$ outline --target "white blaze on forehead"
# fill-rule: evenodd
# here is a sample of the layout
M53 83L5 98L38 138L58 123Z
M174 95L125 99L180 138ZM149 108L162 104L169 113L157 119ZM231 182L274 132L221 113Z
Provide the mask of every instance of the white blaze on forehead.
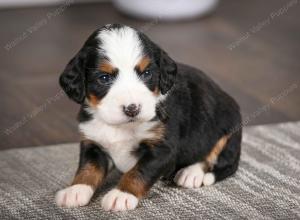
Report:
M100 52L109 58L111 64L121 70L129 69L133 70L135 66L141 59L143 55L143 49L138 35L136 31L129 27L123 27L109 30L104 30L99 33L98 37L101 41L101 48Z
M118 73L116 78L110 86L109 90L97 108L97 117L101 120L108 124L113 125L125 123L128 123L128 116L124 112L124 107L133 104L139 106L140 111L136 118L137 121L150 121L155 115L155 113L157 98L150 90L142 79L140 79L135 69L136 65L141 62L145 54L143 52L143 45L139 38L137 31L129 27L123 26L125 27L99 31L98 38L101 42L99 52L103 55L108 58L111 65L118 69Z

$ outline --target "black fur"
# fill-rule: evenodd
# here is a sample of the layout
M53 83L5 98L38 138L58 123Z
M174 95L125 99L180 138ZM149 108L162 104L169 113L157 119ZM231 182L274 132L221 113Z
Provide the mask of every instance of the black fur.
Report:
M80 104L82 103L85 97L85 87L84 89L85 76L82 62L84 62L84 58L80 58L83 53L83 52L73 58L66 67L60 78L59 83L60 81L60 85L64 90L67 95L76 102Z
M138 33L146 53L152 61L149 67L153 73L152 78L144 82L152 92L157 86L162 94L168 94L166 99L157 106L157 116L155 120L161 120L166 129L163 140L153 148L142 142L134 154L139 158L137 166L140 174L149 187L160 177L170 178L180 169L187 166L205 159L219 139L226 135L230 137L224 149L218 158L217 162L212 171L215 175L217 182L231 175L237 170L240 154L242 130L237 128L241 123L241 117L238 104L206 75L201 71L185 65L176 63L161 49L143 34ZM83 104L84 98L90 94L96 95L100 100L108 91L110 86L100 86L96 82L97 75L95 72L100 59L107 59L98 55L96 50L102 44L94 36L102 29L99 29L88 39L83 48L70 62L67 66L60 79L60 84L70 98L79 103ZM106 158L93 145L87 149L81 146L81 165L87 161L91 161L107 167ZM83 105L79 114L79 122L90 121L93 116L86 112ZM113 25L108 28L119 28L123 25ZM103 161L99 163L98 159Z
M194 68L189 67L185 65L179 64L177 80L171 93L165 104L169 119L166 124L167 128L166 140L169 146L176 146L174 154L176 154L175 171L186 166L194 163L203 160L218 140L225 135L231 135L226 147L219 157L216 165L213 171L216 175L216 179L220 180L236 171L239 159L241 143L241 129L232 134L233 129L237 127L241 122L241 118L239 108L235 101L223 91L211 80L202 72ZM220 175L220 170L226 170L227 174Z
M153 60L155 64L158 68L160 73L159 76L159 80L158 84L161 92L163 95L167 93L170 90L174 83L176 77L177 71L177 66L174 60L173 60L169 57L167 53L154 43L144 34L140 32L139 31L139 36L141 41L144 45L145 54L147 54Z
M100 42L96 37L98 30L91 35L85 43L81 50L71 59L63 72L60 77L59 81L60 85L68 96L69 98L82 105L87 94L88 89L94 90L92 89L94 88L86 87L91 85L88 81L92 81L95 74L95 70L97 69L97 62L100 58L98 51Z
M101 146L97 145L96 144L82 141L80 145L80 157L78 170L77 172L85 168L83 167L87 164L92 164L98 168L101 168L104 172L105 174L105 176L108 171L109 162L108 161L109 156L102 150Z

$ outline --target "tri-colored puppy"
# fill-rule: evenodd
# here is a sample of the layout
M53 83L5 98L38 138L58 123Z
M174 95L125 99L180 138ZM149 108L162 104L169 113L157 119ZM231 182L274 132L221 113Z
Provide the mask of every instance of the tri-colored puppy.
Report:
M137 206L140 199L147 194L153 184L161 177L168 179L172 178L177 185L188 188L196 188L210 185L231 175L237 170L240 155L241 141L241 118L239 108L235 101L201 71L175 62L158 46L142 33L130 27L118 24L105 26L95 31L88 39L81 50L69 63L60 77L60 84L68 96L81 105L78 119L79 127L82 137L79 167L71 186L59 191L56 196L56 201L59 206L72 207L83 206L88 204L95 191L103 182L110 170L114 167L123 173L118 185L104 196L102 200L102 207L106 210L120 211L133 209Z

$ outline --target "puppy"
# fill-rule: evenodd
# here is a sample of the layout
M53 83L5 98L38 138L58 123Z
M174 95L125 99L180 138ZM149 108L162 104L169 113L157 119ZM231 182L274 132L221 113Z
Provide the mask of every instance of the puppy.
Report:
M174 62L167 53L154 43L144 34L130 27L118 24L112 24L103 27L95 31L88 39L82 48L68 64L60 77L60 84L68 97L81 105L78 118L81 137L79 167L71 185L57 193L56 202L59 206L70 207L75 207L87 205L98 187L100 187L110 170L114 167L123 173L118 185L107 193L102 200L102 207L106 210L119 211L135 209L140 199L144 197L153 185L159 178L172 179L179 186L187 188L197 188L211 185L233 174L237 169L240 155L241 143L241 118L239 108L235 101L202 72L196 69Z

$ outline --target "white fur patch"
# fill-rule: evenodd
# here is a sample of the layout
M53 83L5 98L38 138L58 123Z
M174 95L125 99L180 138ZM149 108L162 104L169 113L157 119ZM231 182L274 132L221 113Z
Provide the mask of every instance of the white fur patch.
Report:
M204 173L204 164L202 163L196 163L194 164L189 166L182 169L178 171L174 179L175 183L179 186L181 186L187 188L199 188L203 183L206 187L208 185L212 185L215 181L213 173Z
M148 131L158 123L156 122L142 122L140 123L136 122L118 126L114 126L108 125L100 120L96 119L91 119L93 120L78 124L81 132L85 135L85 137L98 143L102 146L105 151L109 154L112 159L114 164L121 172L125 172L131 169L136 163L138 158L135 157L132 153L138 146L139 142L144 139L149 138L153 138L154 134Z
M205 186L209 186L215 183L215 175L213 173L209 172L210 173L206 173L204 176L203 181L203 185Z
M75 207L84 206L88 204L90 200L93 195L94 191L92 187L88 185L82 184L77 184L72 186L71 186L57 192L55 199L57 205L61 207Z
M123 27L114 29L103 30L99 32L98 37L101 42L101 47L100 52L108 57L112 65L116 67L121 69L132 70L142 57L143 55L143 48L138 35L136 31L128 26Z
M136 197L132 194L125 192L123 192L118 189L113 189L107 193L103 198L101 203L102 207L105 211L123 211L135 209L138 204L138 198Z

